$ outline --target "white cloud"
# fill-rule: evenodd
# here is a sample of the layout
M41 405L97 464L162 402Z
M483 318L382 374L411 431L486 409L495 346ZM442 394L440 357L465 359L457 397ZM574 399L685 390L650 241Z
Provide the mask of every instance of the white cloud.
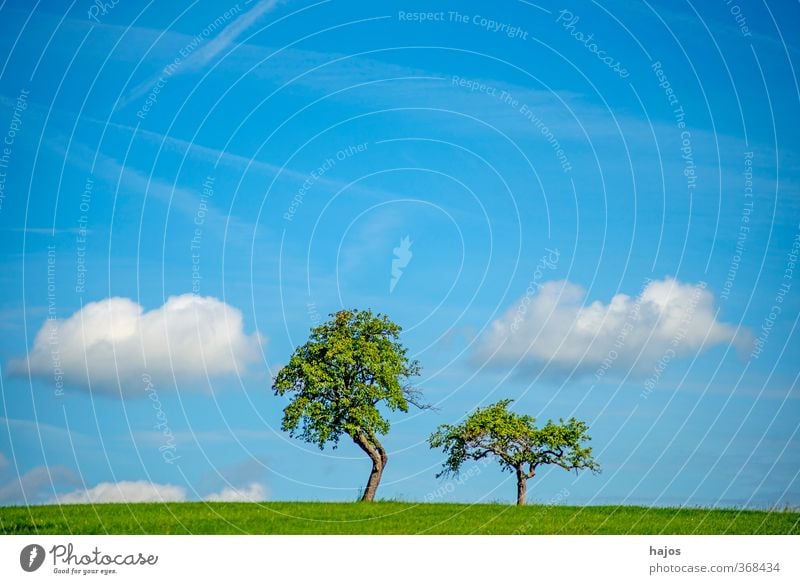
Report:
M264 486L258 483L250 483L249 485L240 488L228 487L223 488L220 492L208 495L204 499L208 501L223 502L255 502L264 501L267 497L267 492Z
M171 297L159 308L149 311L129 298L115 297L88 304L65 320L46 321L37 334L27 358L13 361L8 365L11 373L22 374L30 370L30 374L52 381L60 374L65 385L86 388L90 384L93 391L117 394L120 388L125 395L147 395L142 376L149 375L156 390L177 385L182 389L192 389L198 385L193 383L208 377L243 372L248 364L257 360L260 355L258 345L263 340L258 333L246 335L243 330L242 312L215 298L186 294Z
M122 481L115 483L104 482L88 489L79 489L59 496L52 502L63 504L88 503L113 503L154 502L181 502L186 500L186 488L167 484L158 484L142 480L140 481Z
M704 284L686 284L669 277L662 280L649 281L637 298L620 293L613 296L608 304L598 301L584 304L585 292L581 287L566 281L547 282L515 303L502 317L494 321L478 345L475 356L491 365L500 365L526 370L546 368L548 373L557 375L595 373L598 377L612 372L645 371L666 354L674 357L696 353L714 345L732 343L743 349L750 338L747 333L736 334L735 327L716 320L714 297Z
M135 481L104 482L87 489L79 489L59 495L49 503L72 504L121 503L150 502L183 502L188 500L186 487L167 484L159 484L144 480ZM227 487L218 492L203 497L204 501L221 502L254 502L266 500L267 491L263 485L256 483L252 483L241 488Z
M78 477L71 469L58 465L52 467L42 466L36 467L9 481L0 485L0 504L10 504L33 503L52 495L58 485L73 485L78 483Z

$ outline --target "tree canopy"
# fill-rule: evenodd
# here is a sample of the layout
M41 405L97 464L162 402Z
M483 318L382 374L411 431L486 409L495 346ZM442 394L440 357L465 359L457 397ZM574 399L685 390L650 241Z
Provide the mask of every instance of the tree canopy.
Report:
M341 310L331 315L331 320L312 329L309 339L304 345L296 348L287 365L280 370L272 387L278 396L291 395L291 400L284 410L282 428L290 434L322 448L330 441L335 449L343 433L348 436L372 459L373 469L363 499L372 500L389 457L377 437L390 431L390 423L379 406L391 411L407 412L410 404L422 407L421 394L409 385L410 378L420 373L418 361L407 358L407 350L399 341L401 327L382 314L375 315L369 310Z
M566 421L561 420L557 423L549 421L539 429L533 416L514 413L507 408L514 400L504 399L484 408L478 408L459 425L441 425L429 439L431 448L441 448L448 455L438 476L458 473L466 461L495 457L503 469L516 473L518 488L517 504L524 504L527 480L535 476L537 468L542 465L552 464L568 470L587 469L598 473L599 466L592 456L591 448L584 444L590 440L587 423L573 417Z

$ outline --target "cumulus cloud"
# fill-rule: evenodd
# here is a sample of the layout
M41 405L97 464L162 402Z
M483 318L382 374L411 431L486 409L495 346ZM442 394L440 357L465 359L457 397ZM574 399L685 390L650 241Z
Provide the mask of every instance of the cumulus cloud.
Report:
M183 389L193 389L192 382L214 376L243 372L248 364L259 359L259 344L263 339L258 333L244 334L242 312L215 298L186 294L171 297L159 308L148 311L130 298L115 297L88 304L65 320L47 320L37 334L32 348L27 357L9 362L9 372L17 374L29 373L57 384L93 389L98 392L146 395L141 386L144 375L160 388L177 385Z
M223 488L220 492L211 494L205 497L206 501L227 502L256 502L266 500L267 494L265 487L258 483L252 483L241 488L229 487Z
M533 289L492 324L477 346L476 357L489 364L518 368L525 371L536 370L559 376L571 373L580 374L594 373L598 377L613 372L642 372L664 357L672 358L695 353L712 346L730 343L744 349L750 336L746 333L737 335L735 327L717 320L713 294L702 284L686 284L669 277L662 280L648 281L638 296L633 297L622 293L614 295L608 303L600 301L585 303L585 290L567 281L547 282Z
M99 503L109 503L160 502L181 502L186 500L186 489L179 486L153 483L148 481L142 480L138 481L122 481L115 483L104 482L88 489L80 489L58 496L54 502L62 504Z

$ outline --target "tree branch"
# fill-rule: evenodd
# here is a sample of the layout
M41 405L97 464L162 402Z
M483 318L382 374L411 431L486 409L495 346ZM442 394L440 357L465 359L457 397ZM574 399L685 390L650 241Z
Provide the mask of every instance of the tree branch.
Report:
M496 447L494 444L486 444L481 442L480 438L479 438L472 441L471 447L476 448L480 448L496 456L509 466L515 468L516 464L514 460L504 449Z
M402 387L403 396L407 402L421 410L439 410L431 404L424 402L422 392L410 386Z
M366 437L363 432L358 432L351 436L353 440L369 457L376 464L380 463L382 466L384 459L380 452Z

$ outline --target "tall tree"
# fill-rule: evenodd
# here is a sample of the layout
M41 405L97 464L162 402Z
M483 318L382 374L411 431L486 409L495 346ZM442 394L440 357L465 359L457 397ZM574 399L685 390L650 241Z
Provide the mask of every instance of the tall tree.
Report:
M459 425L442 425L428 438L431 448L441 448L448 455L438 476L457 474L466 460L478 460L491 456L499 461L503 470L514 472L517 480L517 505L524 505L526 500L527 481L534 477L539 466L553 464L567 470L587 469L599 473L599 466L592 456L591 449L583 444L590 440L586 423L574 418L556 423L549 421L541 428L537 428L533 417L508 411L508 406L514 400L504 399L484 408L478 408Z
M369 310L342 310L330 315L329 321L312 329L309 340L295 350L288 364L280 370L274 381L273 388L277 396L290 395L290 402L283 411L282 429L322 448L330 441L335 449L342 434L349 436L358 447L365 452L372 462L372 469L362 497L363 501L373 501L389 458L377 436L387 434L391 425L378 406L389 410L407 412L410 404L419 407L426 407L421 400L421 394L409 385L409 379L420 372L418 361L407 358L407 350L399 341L401 327L382 314L375 315Z

